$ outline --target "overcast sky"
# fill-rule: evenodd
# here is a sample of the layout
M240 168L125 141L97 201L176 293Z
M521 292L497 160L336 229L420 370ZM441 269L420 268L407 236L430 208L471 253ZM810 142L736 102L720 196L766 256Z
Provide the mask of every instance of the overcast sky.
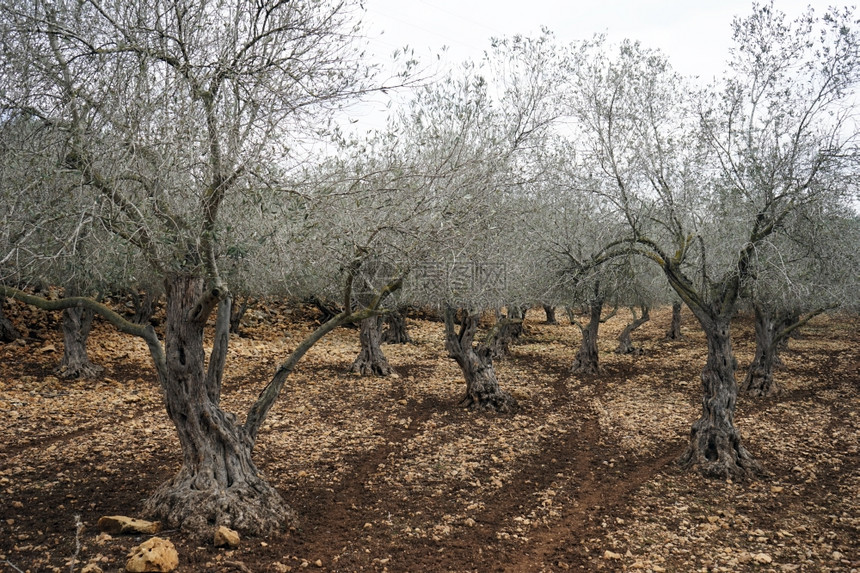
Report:
M730 24L735 15L745 16L751 12L752 2L748 0L428 0L364 0L367 11L365 18L373 49L384 55L405 44L413 46L418 54L427 53L447 45L452 55L462 59L468 56L479 57L487 46L489 37L519 34L537 34L542 26L549 27L563 42L590 38L596 33L607 33L612 42L627 38L643 41L646 46L659 48L669 55L679 72L711 77L721 70L731 38ZM776 0L775 5L790 16L797 16L810 4L809 0ZM813 0L811 4L821 11L834 1Z
M665 52L677 71L710 80L723 69L731 39L731 23L734 16L750 14L752 7L752 0L442 0L365 0L365 30L370 39L370 49L381 60L386 60L394 50L407 44L421 57L430 56L445 46L454 62L470 57L478 60L489 44L489 38L516 34L537 35L543 25L552 30L560 41L566 42L591 38L595 33L606 33L613 43L626 38L640 40L645 46L658 48ZM775 5L792 17L800 14L811 2L807 0L776 0ZM832 3L845 4L841 1L811 0L819 13Z

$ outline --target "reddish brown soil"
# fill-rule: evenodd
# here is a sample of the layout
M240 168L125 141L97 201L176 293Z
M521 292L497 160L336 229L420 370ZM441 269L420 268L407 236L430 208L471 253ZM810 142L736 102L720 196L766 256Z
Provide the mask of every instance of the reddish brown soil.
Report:
M383 347L399 377L369 380L344 374L357 350L358 331L342 329L313 350L270 417L255 454L258 465L300 516L299 528L270 539L248 538L234 551L190 543L179 531L160 532L180 550L180 571L508 571L854 571L860 567L860 455L858 451L860 388L857 317L821 317L808 326L784 356L786 367L776 374L785 391L774 399L740 399L737 420L747 446L771 472L769 478L743 483L717 482L679 471L674 462L683 451L687 431L699 412L698 377L705 343L685 314L685 341L662 342L670 314L665 308L633 336L648 352L640 358L612 354L625 317L616 317L601 329L602 375L581 378L567 373L578 343L578 331L569 325L543 326L540 310L528 315L526 334L509 359L497 364L500 383L515 394L522 407L514 416L476 414L456 408L463 384L453 363L444 357L440 324L415 317L408 322L415 345ZM34 335L24 344L0 345L0 429L6 437L0 451L0 571L79 571L89 563L108 571L123 571L127 553L147 536L98 538L97 521L103 515L139 516L144 498L177 470L180 454L142 345L98 325L91 344L93 360L107 367L101 379L69 382L52 377L62 344L54 324L14 305L9 315ZM225 408L245 412L277 361L312 325L297 313L277 324L250 321L244 338L233 338L234 357L225 382ZM741 368L752 359L751 323L741 319L734 332ZM76 538L76 515L85 527Z

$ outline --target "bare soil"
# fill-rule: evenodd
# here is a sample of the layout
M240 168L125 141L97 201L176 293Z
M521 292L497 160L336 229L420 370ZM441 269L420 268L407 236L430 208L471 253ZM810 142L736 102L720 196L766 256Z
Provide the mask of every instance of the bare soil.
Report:
M444 355L442 324L418 316L407 318L413 344L383 346L395 376L368 379L346 373L359 350L357 329L339 329L313 349L291 379L262 432L255 454L258 466L300 516L300 527L274 538L245 538L235 551L190 543L179 531L160 532L179 548L180 571L482 571L860 571L860 325L856 316L818 317L792 341L777 376L784 393L768 400L740 397L736 421L748 448L771 473L765 480L736 483L709 480L676 468L691 425L701 412L699 374L705 358L705 340L686 313L682 341L663 342L671 311L660 309L632 338L647 352L640 357L612 353L628 315L620 314L601 327L599 342L602 373L590 377L568 373L579 344L579 331L567 323L545 326L541 309L528 313L525 334L507 359L496 364L500 384L517 398L521 408L510 415L476 414L456 407L466 386L455 363ZM7 313L29 338L0 348L0 545L0 571L79 571L90 563L106 571L123 571L129 551L147 536L100 536L95 523L104 515L140 516L143 500L178 469L181 454L142 341L120 335L98 322L91 338L91 359L106 368L98 379L67 382L52 375L63 349L56 316L40 315L14 303ZM280 361L313 326L312 313L280 307L248 310L241 338L234 337L224 385L224 408L243 414ZM753 359L752 321L741 318L734 329L735 349L742 369Z

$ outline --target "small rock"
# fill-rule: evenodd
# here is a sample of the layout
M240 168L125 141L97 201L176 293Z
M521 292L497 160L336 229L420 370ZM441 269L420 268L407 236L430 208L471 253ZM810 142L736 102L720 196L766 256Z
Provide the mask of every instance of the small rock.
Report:
M52 352L56 352L56 347L52 344L48 344L40 348L39 352L43 354L46 353Z
M24 505L22 502L18 501L13 501L12 504L13 507L17 509L20 509L24 507Z
M622 556L621 554L606 550L604 553L603 558L606 559L619 560L623 557Z
M134 548L129 554L129 558L126 565L126 573L144 573L148 572L169 573L179 565L178 554L174 546L170 541L158 537L154 537Z
M774 493L779 493L783 492L784 488L785 487L779 486L772 486L771 488L771 492Z
M772 557L765 553L759 553L755 555L754 554L753 558L756 562L764 564L768 564L772 562Z
M80 573L103 573L103 570L95 563L89 563L82 569Z
M96 536L95 541L97 545L104 545L108 541L112 540L113 538L111 535L105 532L101 532Z
M224 526L220 526L215 530L214 537L214 543L215 547L226 547L235 548L239 546L240 540L239 534L235 531Z
M123 516L104 516L98 520L98 527L100 531L113 535L120 534L133 534L137 533L144 534L156 534L160 529L160 523L131 518Z
M323 563L321 559L317 559L314 563L315 566L319 568L321 568L323 567Z
M845 555L838 551L833 551L832 556L833 559L838 561L843 559Z

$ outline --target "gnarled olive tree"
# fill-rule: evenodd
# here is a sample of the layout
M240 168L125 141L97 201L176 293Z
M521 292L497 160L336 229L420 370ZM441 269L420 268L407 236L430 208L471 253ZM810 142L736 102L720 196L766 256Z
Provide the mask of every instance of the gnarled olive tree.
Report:
M84 308L96 312L124 332L146 339L183 452L183 466L175 477L157 489L145 506L169 526L208 536L211 525L222 524L256 534L270 534L290 523L290 512L279 494L259 476L251 456L257 433L295 363L314 342L337 325L371 316L382 297L400 284L395 281L380 290L367 307L353 311L349 305L300 344L279 368L243 421L220 408L220 388L229 342L230 291L220 268L233 250L229 237L252 232L255 222L271 214L260 194L284 195L279 179L295 160L304 124L370 88L371 73L357 57L354 41L356 3L341 1L182 2L171 0L104 4L96 0L61 2L4 0L0 3L2 116L32 123L51 135L60 150L55 167L78 179L77 191L99 207L92 230L132 248L163 281L167 300L166 333L162 342L150 325L133 324L91 298L73 297L50 302L3 285L0 293L46 309ZM203 330L211 314L216 312L215 345L207 362L203 346ZM343 269L345 298L351 301L355 265ZM41 173L32 173L24 194L39 188Z

